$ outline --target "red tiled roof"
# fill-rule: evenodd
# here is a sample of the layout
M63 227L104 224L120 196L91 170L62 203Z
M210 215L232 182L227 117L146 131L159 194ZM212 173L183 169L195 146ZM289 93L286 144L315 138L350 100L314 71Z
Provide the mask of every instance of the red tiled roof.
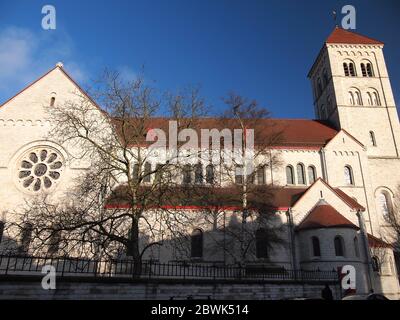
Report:
M352 44L374 44L383 45L383 42L377 40L369 37L367 37L357 33L343 29L339 27L336 27L326 40L326 43L331 43Z
M300 224L296 229L299 230L311 229L320 228L351 228L358 229L358 227L338 212L338 211L328 204L320 204L315 207Z
M348 195L343 191L338 188L333 188L336 193L353 209L358 210L365 211L365 208L361 205L354 199Z
M283 147L308 147L319 148L325 145L337 134L337 130L331 127L325 122L317 120L297 119L255 119L253 124L249 124L249 129L254 129L255 139L255 144L262 144L270 146ZM130 123L124 122L114 117L113 122L120 133L123 124L124 126L127 139L129 139L128 144L138 144L144 142L143 131L135 133L138 127L143 126L146 130L153 129L162 129L168 135L168 121L174 119L166 118L132 119ZM205 118L198 118L190 127L196 130L203 129L216 129L221 130L225 128L231 129L240 128L239 124L233 119ZM266 143L267 139L271 143Z

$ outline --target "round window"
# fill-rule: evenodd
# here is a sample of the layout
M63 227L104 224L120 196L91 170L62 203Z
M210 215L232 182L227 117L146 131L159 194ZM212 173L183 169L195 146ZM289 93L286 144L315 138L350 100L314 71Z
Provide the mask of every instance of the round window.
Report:
M51 148L44 147L28 151L20 160L17 169L17 177L20 184L25 190L33 192L47 191L54 187L59 179L64 166L63 162L63 158L59 152Z

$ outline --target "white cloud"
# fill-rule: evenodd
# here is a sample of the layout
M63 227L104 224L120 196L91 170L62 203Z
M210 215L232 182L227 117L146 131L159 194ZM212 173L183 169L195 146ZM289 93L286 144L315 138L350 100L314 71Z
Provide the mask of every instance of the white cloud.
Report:
M72 40L67 33L57 30L33 32L27 29L11 26L0 31L0 103L13 95L29 83L33 81L49 69L54 67L57 62L62 61L66 69L76 81L83 82L87 80L84 66L80 63L77 63L74 54L74 45Z

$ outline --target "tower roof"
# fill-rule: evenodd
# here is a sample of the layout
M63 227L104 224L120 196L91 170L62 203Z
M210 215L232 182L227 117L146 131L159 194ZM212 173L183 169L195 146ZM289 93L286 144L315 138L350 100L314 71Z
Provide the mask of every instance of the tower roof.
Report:
M297 228L297 230L313 229L318 228L352 228L357 229L359 228L342 215L335 209L327 203L320 203L315 207L301 223Z
M349 31L339 27L336 27L328 37L325 42L328 43L354 44L368 44L383 45L383 42L377 40L351 31Z

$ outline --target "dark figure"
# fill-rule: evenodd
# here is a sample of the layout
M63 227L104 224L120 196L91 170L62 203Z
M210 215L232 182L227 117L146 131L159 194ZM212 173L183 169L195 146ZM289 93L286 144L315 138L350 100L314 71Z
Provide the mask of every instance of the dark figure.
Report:
M325 284L325 286L323 290L322 288L322 292L321 294L323 299L326 300L333 300L333 297L332 292L328 284Z

